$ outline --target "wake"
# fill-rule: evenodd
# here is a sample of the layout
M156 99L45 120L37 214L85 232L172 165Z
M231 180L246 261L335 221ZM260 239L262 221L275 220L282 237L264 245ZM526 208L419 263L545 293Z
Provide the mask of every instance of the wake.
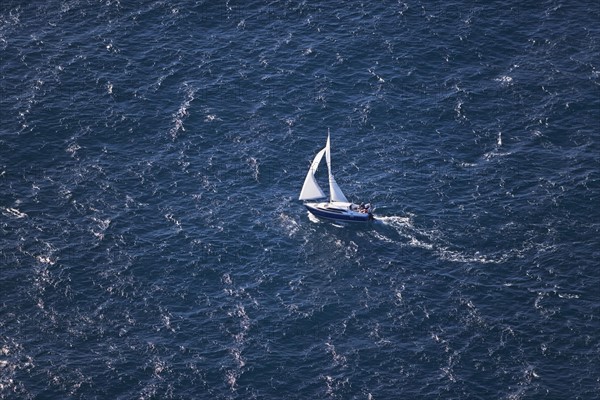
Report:
M399 243L398 238L393 236L401 236L403 245L427 250L432 252L441 260L465 263L480 263L485 264L489 263L496 264L505 262L509 258L509 254L489 255L482 254L478 251L469 252L468 250L457 250L455 245L447 237L441 229L428 229L422 228L414 223L414 215L406 216L377 216L374 223L378 227L382 227L387 229L376 229L373 234L377 239L387 243Z

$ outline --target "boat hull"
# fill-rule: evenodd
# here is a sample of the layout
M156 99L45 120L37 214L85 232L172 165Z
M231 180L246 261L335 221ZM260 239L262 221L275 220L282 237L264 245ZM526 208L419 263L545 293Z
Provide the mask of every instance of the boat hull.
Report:
M345 222L368 222L374 219L373 213L367 212L353 211L350 206L346 208L337 206L332 206L332 203L304 203L305 206L309 212L319 218Z

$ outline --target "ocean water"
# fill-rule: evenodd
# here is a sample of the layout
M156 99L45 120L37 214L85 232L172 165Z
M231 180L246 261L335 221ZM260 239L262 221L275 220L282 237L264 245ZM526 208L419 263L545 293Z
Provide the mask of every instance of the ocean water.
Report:
M0 399L327 399L600 399L600 4L586 1L288 1L102 1L84 0L33 2L4 0L0 8ZM378 220L362 226L322 222L310 216L297 198L311 159L331 132L333 171L349 199L374 203Z

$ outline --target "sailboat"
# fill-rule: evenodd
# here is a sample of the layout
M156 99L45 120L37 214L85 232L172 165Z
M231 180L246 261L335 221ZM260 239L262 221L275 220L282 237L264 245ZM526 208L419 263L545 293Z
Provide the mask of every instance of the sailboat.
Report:
M374 219L373 212L373 208L370 204L360 205L350 202L348 200L337 183L332 173L331 163L330 140L330 136L328 131L326 146L317 153L311 164L298 199L304 201L304 205L310 213L320 218L340 221L361 222L366 222ZM314 202L314 200L324 199L327 197L316 180L315 175L322 160L323 156L325 156L328 169L329 185L329 201Z

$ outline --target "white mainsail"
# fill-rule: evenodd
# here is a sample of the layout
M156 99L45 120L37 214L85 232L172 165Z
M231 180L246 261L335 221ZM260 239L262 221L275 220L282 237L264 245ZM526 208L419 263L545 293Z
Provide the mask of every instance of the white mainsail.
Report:
M326 151L325 148L318 152L311 164L311 166L306 176L300 195L299 200L312 200L326 197L326 196L317 182L315 178L315 174L317 170L322 158Z
M325 155L328 168L330 195L330 202L342 202L347 203L349 202L336 182L331 170L330 141L330 136L328 132L326 147L319 151L315 157L307 174L300 194L299 200L312 200L327 197L315 179L315 174L322 159L323 155Z
M343 202L347 203L348 201L341 189L337 183L332 173L331 163L330 146L330 136L328 132L326 148L326 158L328 169L329 180L330 194L330 202Z

